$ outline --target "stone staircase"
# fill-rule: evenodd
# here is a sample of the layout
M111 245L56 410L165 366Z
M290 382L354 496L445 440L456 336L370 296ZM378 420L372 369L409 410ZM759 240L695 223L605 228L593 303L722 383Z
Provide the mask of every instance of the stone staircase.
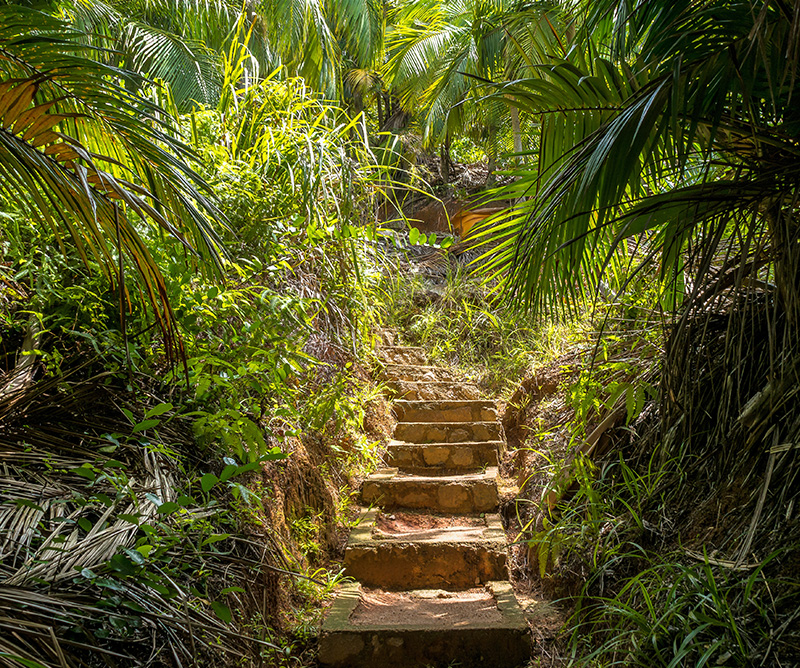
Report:
M498 513L498 462L505 443L494 402L481 400L479 391L449 370L429 365L423 349L390 345L380 349L398 423L388 449L388 468L379 470L364 481L361 492L363 508L358 526L351 532L345 552L345 572L357 582L343 586L323 625L318 659L321 665L336 668L441 666L517 668L528 663L531 648L527 624L508 581L505 537Z

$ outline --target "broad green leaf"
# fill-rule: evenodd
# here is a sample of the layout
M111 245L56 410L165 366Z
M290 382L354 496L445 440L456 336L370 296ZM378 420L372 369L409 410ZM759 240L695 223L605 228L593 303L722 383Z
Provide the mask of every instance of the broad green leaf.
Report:
M144 417L147 419L159 416L169 411L173 410L174 406L170 403L161 403L146 412Z
M157 426L160 424L160 420L156 419L148 419L136 424L133 428L132 433L137 433Z
M181 507L175 502L170 501L162 504L156 509L159 514L165 515L173 513Z
M220 602L216 601L211 601L210 603L214 611L219 618L226 624L230 624L232 620L232 614L230 609L224 604Z
M204 493L208 493L219 480L217 476L211 473L207 473L202 476L200 480L201 488Z
M239 474L239 467L234 464L228 464L223 470L220 475L219 480L221 482L226 482L230 478L235 475Z

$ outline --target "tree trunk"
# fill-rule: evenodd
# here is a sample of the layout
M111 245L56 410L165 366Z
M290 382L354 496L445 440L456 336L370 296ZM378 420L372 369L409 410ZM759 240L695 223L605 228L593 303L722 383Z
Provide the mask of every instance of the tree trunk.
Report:
M800 393L800 302L800 222L793 214L790 208L777 204L767 213L772 243L778 254L774 265L774 279L777 290L776 300L785 319L785 323L782 334L773 341L766 341L761 344L771 346L769 372L764 386L744 407L738 419L747 428L750 439L765 438L769 428L781 425L792 425L788 431L784 429L780 436L791 441L800 436L800 427L797 397Z
M522 142L522 137L520 121L519 110L516 106L510 106L512 124L514 147L514 153L519 154L523 151ZM515 159L518 165L521 158L518 157Z
M450 158L449 147L450 149L450 135L447 133L440 149L440 175L444 184L449 184L451 176L451 166L452 162Z
M496 160L497 158L495 150L495 145L493 136L491 134L487 143L487 169L486 186L490 186L494 185L495 181Z

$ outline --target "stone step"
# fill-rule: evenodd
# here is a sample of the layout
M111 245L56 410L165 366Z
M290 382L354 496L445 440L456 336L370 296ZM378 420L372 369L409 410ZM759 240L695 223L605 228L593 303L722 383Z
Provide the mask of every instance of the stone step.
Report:
M427 355L424 349L420 347L400 346L382 346L377 351L380 359L391 364L400 365L428 365L428 360Z
M363 482L361 493L362 504L366 506L377 505L384 508L399 508L424 509L434 513L449 513L466 514L492 512L496 510L498 503L497 476L498 472L496 467L489 467L484 472L452 476L421 476L402 474L395 468L380 469L371 475Z
M357 527L351 532L345 552L344 564L347 575L354 578L363 585L387 590L432 588L453 590L466 589L495 580L507 579L506 556L506 540L498 514L482 517L446 517L416 513L398 513L389 515L373 510L363 510Z
M320 665L334 668L407 668L427 666L443 667L454 665L465 667L491 666L495 668L517 668L529 662L531 649L528 627L522 611L508 582L491 582L484 587L460 592L429 590L396 593L377 590L363 590L355 583L345 585L339 593L323 626L318 657Z
M398 468L401 472L428 475L436 475L477 470L487 466L498 466L498 453L503 451L504 445L503 441L488 441L448 443L413 444L399 441L390 441L387 448L387 466Z
M393 410L399 422L466 422L497 421L496 402L487 400L419 400L415 401L399 400L393 404Z
M394 328L383 328L378 331L378 339L379 341L378 346L393 346L398 345L399 339L398 329Z
M395 427L393 438L399 441L421 444L428 443L453 443L473 441L498 441L503 439L502 425L495 421L479 422L399 422Z
M414 381L419 382L426 381L431 382L444 381L448 381L452 382L462 380L459 374L446 368L437 366L397 364L386 364L384 368L387 379L391 381Z
M405 400L445 400L452 399L463 400L480 399L480 390L473 384L454 381L439 381L419 382L403 380L386 381L389 393Z

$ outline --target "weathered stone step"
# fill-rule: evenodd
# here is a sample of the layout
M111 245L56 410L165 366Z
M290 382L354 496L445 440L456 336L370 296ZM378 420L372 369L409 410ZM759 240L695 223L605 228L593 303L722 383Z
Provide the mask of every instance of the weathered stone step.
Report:
M424 509L434 513L446 513L469 514L495 511L498 504L497 467L489 467L484 472L452 476L421 476L402 474L395 468L380 469L368 477L362 484L361 497L363 505L377 505L384 508L399 508Z
M505 535L502 528L499 515L488 515L484 517L446 517L415 513L400 513L389 515L373 510L363 510L357 527L351 532L346 549L344 561L346 573L367 587L378 587L387 590L433 588L444 589L467 589L490 581L507 579Z
M449 443L416 444L390 440L387 450L387 464L391 467L396 467L402 472L427 475L472 471L488 466L498 466L498 453L503 451L504 445L502 441L488 441Z
M383 346L378 349L378 354L381 359L389 363L399 365L428 365L428 360L427 355L424 349L420 347L400 346Z
M391 381L414 381L418 382L425 381L450 381L452 382L460 380L459 374L444 367L420 365L394 364L387 364L384 366L387 379Z
M323 626L318 657L321 665L333 668L413 668L425 666L441 667L457 665L463 668L490 666L494 668L518 668L530 660L531 645L525 618L508 582L491 582L483 588L457 592L427 590L398 593L362 590L356 583L345 585L337 597Z
M380 342L378 346L392 346L399 345L399 334L397 328L385 327L380 329L378 333Z
M490 422L399 422L395 427L394 436L395 440L418 444L429 443L453 443L475 441L498 441L503 439L502 427L499 422L492 421Z
M404 380L386 381L386 386L391 394L397 395L400 399L409 400L445 400L452 399L461 400L480 399L481 394L478 388L473 384L454 381L424 381L420 382Z
M399 400L394 403L393 410L399 422L470 422L493 421L497 420L496 402L487 400L421 400L415 401Z

